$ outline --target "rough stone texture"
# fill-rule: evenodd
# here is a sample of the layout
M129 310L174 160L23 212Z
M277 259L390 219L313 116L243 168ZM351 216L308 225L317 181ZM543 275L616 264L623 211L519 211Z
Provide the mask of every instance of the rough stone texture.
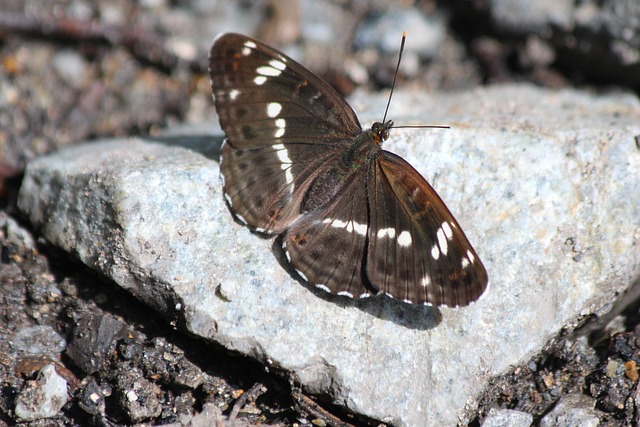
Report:
M21 391L16 400L15 413L16 417L22 421L31 421L46 418L50 418L56 416L69 399L67 391L67 381L57 373L53 364L47 364L39 372L37 380Z
M599 418L594 408L595 404L595 400L587 396L578 394L573 394L562 397L551 412L544 416L540 423L540 427L597 427L601 424Z
M483 422L481 427L530 427L533 421L533 416L530 414L514 410L502 409L491 409L491 410Z
M640 203L635 196L640 185L640 153L633 138L640 133L640 102L631 95L596 96L576 91L552 92L528 86L501 86L452 95L396 93L390 114L397 124L450 124L452 130L396 130L384 147L405 157L433 184L461 224L489 271L491 288L479 302L465 309L432 308L406 305L386 298L357 301L331 297L295 282L286 271L277 243L258 237L232 221L220 193L217 157L220 141L181 138L181 147L140 139L103 141L70 148L28 164L18 206L49 240L80 258L171 318L183 316L187 330L264 361L269 366L289 371L309 392L327 395L336 404L398 426L451 425L464 418L487 379L525 361L564 325L609 303L640 271ZM368 122L380 119L387 95L358 95L352 104Z

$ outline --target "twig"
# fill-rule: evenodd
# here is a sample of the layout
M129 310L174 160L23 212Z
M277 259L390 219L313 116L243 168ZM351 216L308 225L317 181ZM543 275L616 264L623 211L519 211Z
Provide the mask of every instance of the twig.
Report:
M328 426L339 427L356 427L353 425L344 421L330 413L309 397L305 395L300 391L292 390L292 396L298 405L300 412L304 411L321 420Z
M247 401L250 397L253 399L257 398L258 394L256 393L264 387L261 383L257 382L248 390L241 395L236 401L233 407L229 416L229 421L234 421L236 418L241 408L245 405Z

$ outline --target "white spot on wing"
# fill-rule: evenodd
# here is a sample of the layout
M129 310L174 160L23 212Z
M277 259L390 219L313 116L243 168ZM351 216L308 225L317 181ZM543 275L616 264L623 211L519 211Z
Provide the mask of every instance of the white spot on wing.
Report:
M338 292L337 295L341 296L345 296L351 298L353 298L353 294L350 293L346 291L340 291L342 292Z
M256 69L257 73L263 76L275 77L279 76L282 72L282 71L276 68L269 66L261 66Z
M308 282L308 279L306 275L301 271L297 269L295 269L295 270L300 277L305 281Z
M465 257L463 257L462 260L461 265L463 269L464 269L470 265L469 259Z
M251 53L251 49L248 47L244 47L241 52L243 56L249 56Z
M274 135L277 139L283 136L285 132L286 124L286 123L285 119L280 118L275 120L275 123L278 129L276 131Z
M248 223L243 216L240 215L236 213L235 215L237 219L245 225L248 225Z
M233 101L234 100L236 100L240 93L240 91L236 89L232 89L229 94L229 98Z
M426 287L430 285L431 284L431 280L429 276L428 275L424 277L423 277L420 283L423 287Z
M437 244L433 246L431 250L431 254L435 261L436 260L438 259L440 255L440 251L437 245Z
M368 298L372 295L369 293L364 293L360 295L359 298Z
M357 223L353 221L344 221L337 219L326 218L322 222L328 224L334 228L343 228L350 232L355 232L361 235L365 236L368 228L367 224L363 224Z
M283 71L286 69L286 66L283 62L279 60L274 59L269 62L269 64L270 66L278 70Z
M231 205L232 207L232 201L229 195L225 192L224 195L225 200L226 200L230 207Z
M442 230L443 230L447 240L451 240L453 235L452 230L448 222L443 222L441 226Z
M441 228L443 227L439 228L436 234L438 240L438 244L440 248L440 250L443 255L446 255L448 250L448 246L446 237L443 228Z
M379 229L377 235L378 238L388 237L390 238L394 238L395 236L395 229L393 228L385 228L383 229Z
M265 76L258 76L254 79L254 83L257 85L261 85L265 83L267 79Z
M273 118L277 117L280 113L282 109L282 105L276 102L272 102L267 105L267 115L272 118Z
M244 47L245 46L249 48L255 49L257 47L255 43L254 42L249 40L244 43Z
M470 250L467 250L467 253L466 253L470 263L474 263L475 259L474 255L473 254Z
M324 291L329 293L331 292L329 288L324 285L320 284L316 284L315 286L320 289Z
M407 247L411 245L412 244L412 240L411 236L409 232L405 230L400 233L397 240L399 245L403 247Z
M288 150L286 148L283 144L277 144L272 146L276 153L276 154L281 164L280 166L283 171L285 171L285 180L287 184L291 184L293 181L293 175L291 170L291 166L292 162L288 154Z

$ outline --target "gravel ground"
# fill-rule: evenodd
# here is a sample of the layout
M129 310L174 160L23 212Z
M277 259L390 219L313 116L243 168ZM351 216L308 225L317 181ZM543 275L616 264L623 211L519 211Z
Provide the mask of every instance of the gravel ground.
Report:
M176 7L168 2L143 1L138 4L112 0L98 6L82 1L49 2L6 0L0 10L0 284L2 291L0 305L0 422L9 425L112 425L229 422L271 425L379 425L376 421L357 418L305 396L282 376L249 359L185 335L173 319L162 318L113 284L37 237L39 233L21 220L14 203L24 165L32 158L78 141L103 136L158 133L162 128L184 122L201 122L214 117L206 68L206 50L211 38L189 45L181 42L183 20L198 22L195 2ZM612 316L590 319L577 330L569 329L527 364L494 381L481 400L472 425L481 425L492 408L508 408L531 414L537 425L562 397L578 395L589 399L601 426L638 425L638 368L640 349L637 297L631 292L621 297ZM640 90L630 68L611 66L595 73L587 56L577 58L569 43L561 50L555 42L569 30L528 28L524 34L495 24L489 10L472 2L454 1L442 13L437 54L429 53L429 45L408 57L399 80L420 90L458 90L493 82L528 81L554 88L572 86L596 90ZM240 29L252 25L258 35L275 44L298 39L297 48L314 68L347 95L356 87L376 89L388 86L396 52L386 52L381 32L403 25L407 18L394 12L384 0L374 6L355 1L326 3L325 7L351 25L330 50L316 39L300 37L302 24L281 12L276 3L256 9L261 2L237 2ZM51 363L57 375L65 379L71 398L47 418L31 420L17 407L39 402L37 392L46 379L35 375ZM422 1L413 6L424 11L439 11L436 2ZM249 12L256 22L246 24Z

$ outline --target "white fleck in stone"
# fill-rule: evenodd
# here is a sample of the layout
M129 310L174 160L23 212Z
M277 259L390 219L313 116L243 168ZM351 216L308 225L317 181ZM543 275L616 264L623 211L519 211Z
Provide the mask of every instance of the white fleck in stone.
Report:
M131 390L126 393L126 397L129 402L133 402L137 400L138 398L137 394L132 390Z
M448 250L448 246L446 237L443 228L439 228L436 234L441 253L446 256Z
M440 251L437 245L437 244L433 246L431 250L431 254L434 260L436 260L438 259L440 255Z
M282 109L282 105L276 102L272 102L267 105L267 115L272 118L273 118L277 117L280 113Z
M409 232L405 230L400 233L397 240L399 245L403 247L407 247L411 245L412 244L412 240L411 236Z
M337 295L341 296L345 296L351 298L353 298L353 294L350 293L346 291L340 291L342 292L338 292Z
M384 229L379 229L377 233L377 237L380 238L386 237L393 238L395 237L395 229L393 228L382 228Z
M254 83L257 85L261 85L265 83L267 79L267 77L263 76L258 76L254 79Z

